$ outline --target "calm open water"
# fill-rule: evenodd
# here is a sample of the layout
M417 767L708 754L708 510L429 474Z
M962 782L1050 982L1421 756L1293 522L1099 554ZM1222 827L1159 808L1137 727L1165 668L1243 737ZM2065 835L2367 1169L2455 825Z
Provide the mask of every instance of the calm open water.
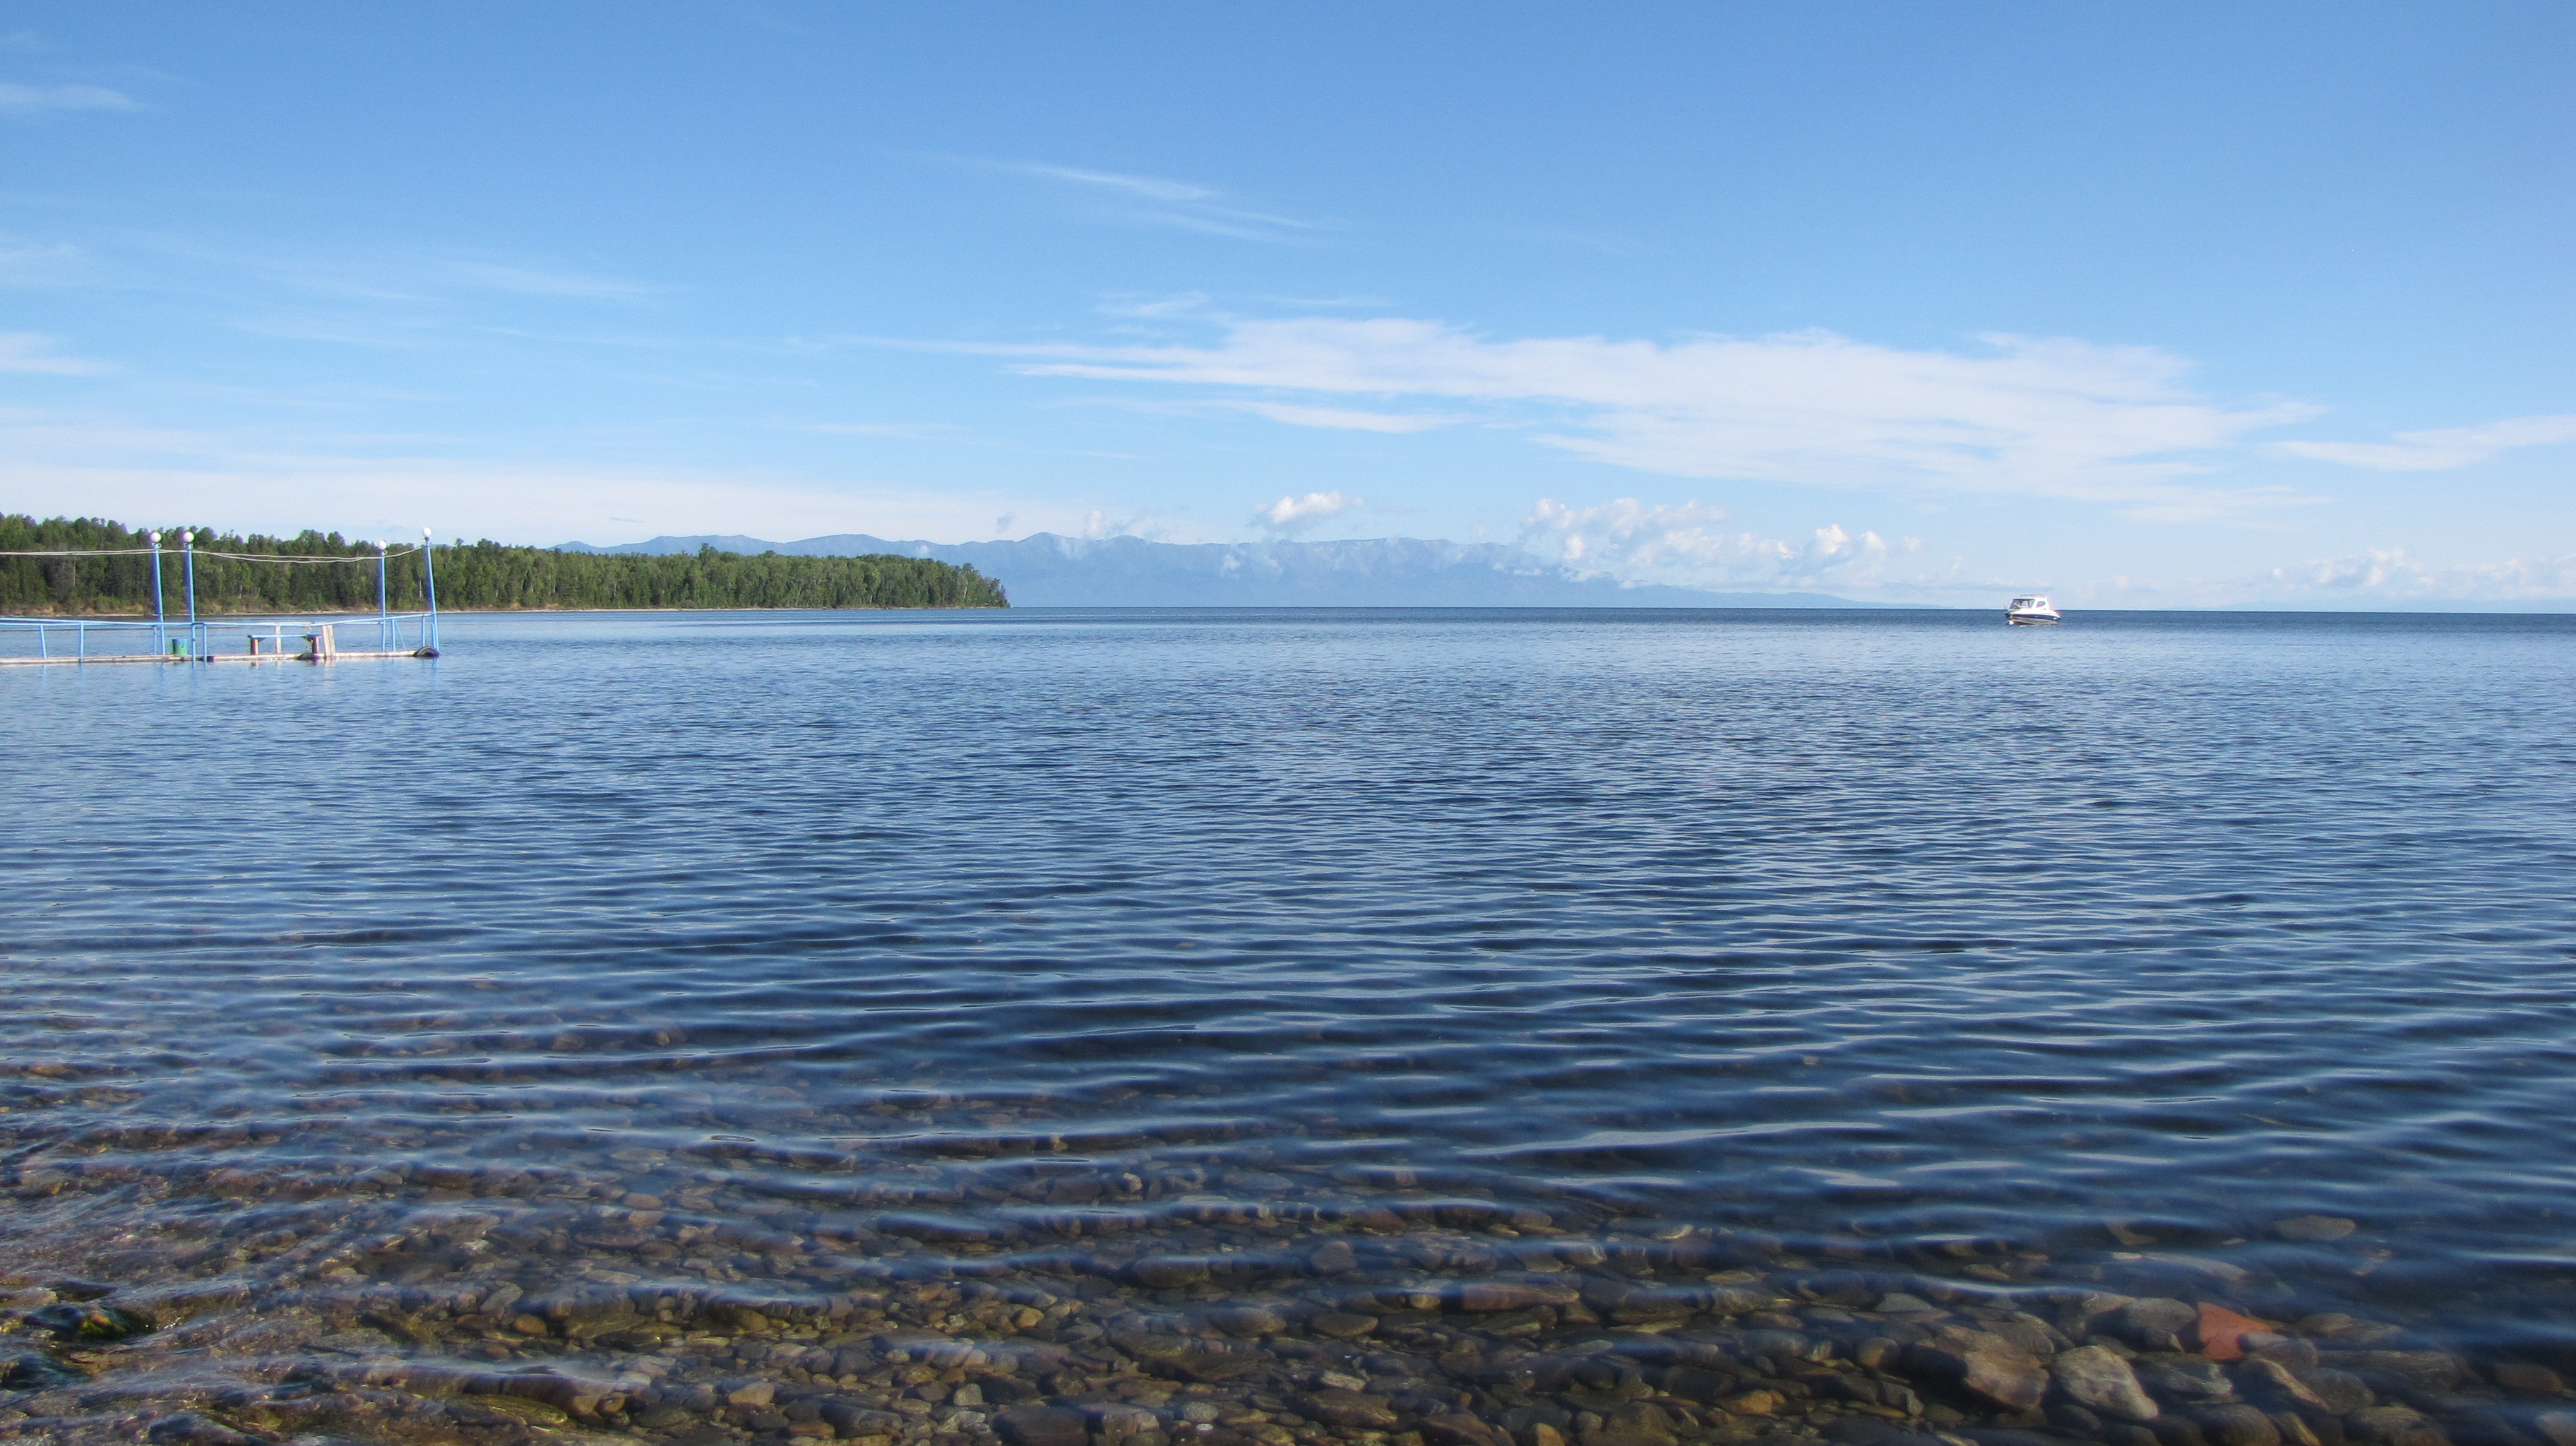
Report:
M1836 1269L2042 1292L2056 1284L2392 1321L2469 1352L2552 1360L2576 1304L2576 618L2078 614L2059 630L2007 629L1991 613L1059 611L450 618L437 663L0 670L0 849L0 1271L32 1291L74 1275L168 1324L97 1372L85 1420L356 1359L547 1361L617 1373L655 1344L650 1291L731 1294L780 1320L857 1282L989 1281L1024 1305L1153 1250L1289 1259L1321 1237L1451 1243L1338 1273L1341 1303L1626 1240L1701 1242L1691 1271ZM625 1334L513 1336L500 1285L532 1303L604 1281L645 1305ZM1296 1291L1222 1261L1163 1306L1188 1313ZM660 1420L709 1441L787 1425L722 1401ZM958 1336L1084 1339L1078 1324L939 1317Z

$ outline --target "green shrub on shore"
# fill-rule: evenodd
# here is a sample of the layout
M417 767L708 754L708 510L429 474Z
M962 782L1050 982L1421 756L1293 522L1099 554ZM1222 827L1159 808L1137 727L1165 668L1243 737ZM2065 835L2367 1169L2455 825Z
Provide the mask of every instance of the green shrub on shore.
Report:
M438 545L434 563L441 609L791 608L795 609L1008 607L1003 586L972 567L902 556L814 557L701 551L676 555L588 554L483 542ZM290 539L197 530L196 593L199 614L372 611L377 603L373 544L308 530ZM154 599L149 555L107 557L0 557L0 612L18 615L149 614ZM50 519L0 514L0 553L118 549L148 547L146 531L96 519ZM389 558L388 589L394 611L418 611L423 599L423 559L416 550ZM178 526L164 527L164 585L171 615L184 612ZM369 560L347 565L251 563L208 555L223 552Z

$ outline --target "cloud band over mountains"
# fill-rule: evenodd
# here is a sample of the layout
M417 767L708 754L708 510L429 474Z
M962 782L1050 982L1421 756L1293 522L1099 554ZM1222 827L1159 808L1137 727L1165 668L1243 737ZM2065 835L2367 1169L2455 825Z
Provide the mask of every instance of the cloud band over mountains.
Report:
M1703 338L1669 343L1584 337L1499 340L1424 319L1233 320L1214 345L975 347L1008 356L1023 373L1192 387L1286 424L1395 432L1476 423L1529 429L1538 442L1620 467L1683 477L1757 480L1858 489L2041 496L2118 504L2135 514L2180 520L2302 501L2282 487L2228 487L2209 479L2211 455L2258 430L2312 417L2317 408L2289 401L2231 408L2188 390L2186 361L2158 349L1993 335L1982 354L1900 349L1812 330L1758 338ZM1425 408L1477 408L1475 417L1423 413Z

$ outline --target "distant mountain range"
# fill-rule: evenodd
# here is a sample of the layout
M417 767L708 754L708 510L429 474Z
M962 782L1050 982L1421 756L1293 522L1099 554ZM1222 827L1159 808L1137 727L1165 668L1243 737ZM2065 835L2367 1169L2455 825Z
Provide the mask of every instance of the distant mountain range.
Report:
M1604 578L1587 578L1503 544L1397 538L1341 541L1174 544L1123 536L1091 540L1042 532L1019 540L940 544L844 534L781 543L734 535L670 536L606 547L569 541L558 550L599 553L683 554L708 545L725 552L828 556L895 554L965 564L1002 581L1013 604L1025 606L1441 606L1849 608L1879 606L1816 593L1724 593L1661 585L1625 586Z

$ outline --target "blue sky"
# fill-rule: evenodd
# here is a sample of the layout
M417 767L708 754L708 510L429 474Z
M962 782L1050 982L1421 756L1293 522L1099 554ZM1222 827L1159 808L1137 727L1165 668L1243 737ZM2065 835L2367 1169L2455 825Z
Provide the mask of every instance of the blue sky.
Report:
M850 530L949 541L1051 530L1198 540L1396 535L1501 540L1621 578L1986 606L1997 591L2043 586L2080 605L2535 603L2576 598L2576 267L2571 267L2576 11L2561 5L921 6L755 4L225 8L86 2L0 6L0 509L245 526L609 542L708 530L787 538Z

